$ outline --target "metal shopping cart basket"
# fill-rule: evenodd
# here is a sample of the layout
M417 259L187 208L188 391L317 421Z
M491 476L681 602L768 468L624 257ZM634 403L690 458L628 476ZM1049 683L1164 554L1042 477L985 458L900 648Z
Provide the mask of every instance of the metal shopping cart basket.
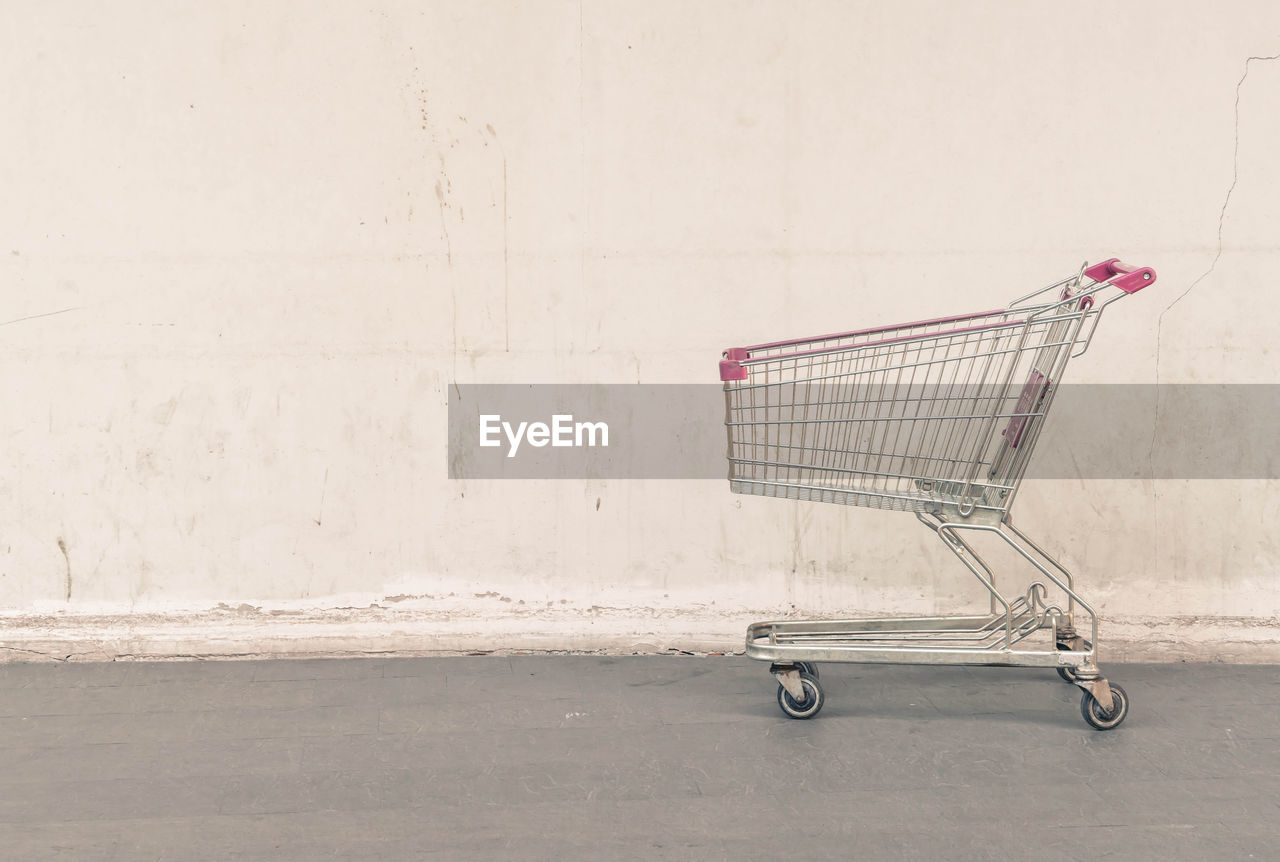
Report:
M725 392L730 487L732 492L911 512L934 532L990 593L990 613L980 615L760 622L748 627L746 655L771 662L782 710L792 718L813 718L825 702L816 662L853 662L1050 667L1083 690L1081 709L1087 723L1097 729L1114 729L1125 719L1130 701L1121 687L1107 682L1097 667L1098 619L1065 567L1013 525L1010 510L1068 361L1086 352L1106 306L1156 281L1155 271L1108 260L1011 302L1007 308L726 350L719 369ZM1037 579L1018 596L997 587L996 574L965 537L979 533L995 534L1056 589ZM1088 637L1075 626L1078 612L1088 617Z

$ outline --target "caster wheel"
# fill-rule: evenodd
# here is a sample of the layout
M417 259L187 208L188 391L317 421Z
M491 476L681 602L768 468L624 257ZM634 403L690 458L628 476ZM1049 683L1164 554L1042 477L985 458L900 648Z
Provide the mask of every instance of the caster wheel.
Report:
M813 662L795 662L796 666L802 673L806 673L813 677L816 681L820 676L818 668Z
M824 696L818 681L813 675L802 671L800 677L802 686L806 696L803 701L796 701L786 689L779 683L777 697L779 705L784 713L789 717L795 719L809 719L818 714L824 703Z
M1081 704L1081 712L1086 722L1092 727L1099 730L1107 730L1114 729L1126 719L1129 703L1127 696L1123 689L1117 685L1112 683L1110 687L1113 700L1113 708L1110 712L1104 711L1090 692L1084 692Z

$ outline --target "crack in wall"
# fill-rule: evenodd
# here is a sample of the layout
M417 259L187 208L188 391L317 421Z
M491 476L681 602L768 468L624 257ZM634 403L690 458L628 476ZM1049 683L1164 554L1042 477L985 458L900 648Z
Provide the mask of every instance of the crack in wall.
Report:
M1280 60L1280 53L1268 56L1250 56L1246 58L1244 71L1238 81L1235 90L1234 117L1233 167L1232 180L1226 192L1219 214L1217 233L1217 245L1215 254L1208 268L1190 283L1184 291L1175 298L1160 312L1157 322L1156 370L1157 399L1159 392L1160 361L1162 342L1162 330L1164 317L1170 311L1198 285L1213 273L1223 253L1223 233L1225 216L1239 179L1239 146L1240 142L1239 129L1241 91L1249 73L1250 64L1255 61L1262 62ZM1154 448L1155 429L1153 427L1152 448Z
M1219 213L1217 233L1217 246L1214 256L1207 269L1196 278L1159 313L1157 320L1157 330L1155 372L1155 403L1153 413L1153 424L1148 455L1148 469L1152 484L1153 544L1159 535L1158 498L1155 485L1154 452L1160 419L1160 366L1164 318L1166 314L1214 272L1223 253L1223 232L1226 213L1239 180L1240 118L1240 100L1243 86L1248 77L1251 63L1280 60L1280 53L1270 55L1250 55L1245 60L1244 69L1235 87L1233 126L1233 168L1231 182L1227 190ZM1157 553L1152 556L1158 576L1159 558Z
M71 653L64 655L58 655L37 650L8 646L0 646L0 650L28 654L38 656L60 662L67 662L78 653Z
M26 321L59 315L78 310L82 310L84 307L79 306L75 307L71 307L49 312L39 313L0 322L0 326L6 326Z
M1233 193L1237 187L1239 176L1239 137L1240 101L1242 88L1248 76L1250 64L1255 61L1262 62L1280 60L1280 54L1267 56L1250 56L1246 58L1244 71L1237 83L1235 90L1234 115L1233 170L1232 179L1219 213L1216 252L1208 268L1199 276L1161 312L1158 318L1157 351L1157 376L1159 372L1160 329L1164 316L1215 270L1223 252L1223 231L1225 216Z

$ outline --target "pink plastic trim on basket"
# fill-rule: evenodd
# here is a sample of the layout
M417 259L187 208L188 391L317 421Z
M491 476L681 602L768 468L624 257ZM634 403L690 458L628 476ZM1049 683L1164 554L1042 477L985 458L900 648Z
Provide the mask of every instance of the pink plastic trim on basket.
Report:
M745 361L755 363L790 360L810 356L875 346L978 332L995 329L1022 325L1027 321L1020 319L999 322L978 326L913 334L850 345L829 347L761 357L753 359L748 355L753 348L734 348L724 352L729 358L720 362L721 381L747 379L748 369L740 364ZM906 328L906 326L884 328L878 331ZM803 339L796 342L783 343L801 343L818 339ZM983 315L971 315L960 319L970 319Z
M812 337L799 338L755 345L734 349L749 351L775 348L806 343L875 334L895 330L970 320L1005 313L1004 309L991 310L924 320Z
M748 370L740 365L740 361L748 358L748 350L744 348L731 348L723 352L725 359L720 362L720 381L745 380L748 376Z
M1006 440L1012 448L1017 448L1022 438L1023 433L1031 417L1026 414L1031 414L1043 398L1050 385L1050 381L1040 371L1033 369L1030 373L1014 409L1014 414L1003 433Z

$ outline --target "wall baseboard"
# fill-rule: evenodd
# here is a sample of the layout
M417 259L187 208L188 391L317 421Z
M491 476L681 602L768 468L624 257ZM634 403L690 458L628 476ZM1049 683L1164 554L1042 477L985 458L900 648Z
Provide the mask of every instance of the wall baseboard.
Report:
M0 661L91 661L445 655L528 652L595 652L618 655L680 652L729 654L742 652L745 627L753 621L778 617L777 612L658 611L653 609L600 608L479 615L371 607L292 611L264 611L244 604L235 609L224 605L209 611L132 614L93 614L70 612L0 616ZM1268 618L1190 616L1106 619L1100 634L1102 661L1280 663L1280 620Z

